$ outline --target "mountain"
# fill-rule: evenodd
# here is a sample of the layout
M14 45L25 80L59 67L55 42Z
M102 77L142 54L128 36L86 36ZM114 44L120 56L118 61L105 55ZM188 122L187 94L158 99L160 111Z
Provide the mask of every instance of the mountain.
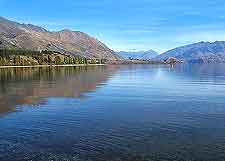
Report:
M72 31L68 29L56 32L51 32L41 27L30 24L22 24L15 22L9 20L2 17L0 17L0 48L8 48L13 47L25 49L36 50L46 50L57 51L65 54L78 55L83 56L87 58L104 58L110 60L116 60L120 58L116 53L101 42L85 33L77 31Z
M131 52L123 51L118 52L118 55L125 59L133 59L148 60L154 58L159 55L158 54L158 53L152 50L147 50L149 51L135 51Z
M173 49L161 54L154 59L157 60L165 60L171 57L176 58L183 61L188 62L208 63L216 63L225 62L225 41L218 41L214 42L201 42L184 46Z

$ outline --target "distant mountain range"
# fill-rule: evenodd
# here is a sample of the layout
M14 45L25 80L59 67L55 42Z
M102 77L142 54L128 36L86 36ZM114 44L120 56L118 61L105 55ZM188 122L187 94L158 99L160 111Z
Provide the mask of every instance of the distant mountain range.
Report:
M217 41L212 43L210 42L201 42L184 46L173 49L166 52L157 56L154 60L166 60L169 58L173 57L186 62L199 63L220 63L225 62L225 41Z
M110 49L105 45L96 39L82 32L77 31L65 30L60 31L56 32L51 32L41 27L30 24L22 24L15 22L9 20L2 17L0 17L0 48L15 48L28 49L37 51L42 50L46 50L57 51L61 53L74 55L78 55L83 56L87 58L99 58L103 59L116 60L120 58L114 51Z
M164 53L160 54L152 50L147 51L131 52L123 52L125 51L118 52L118 55L125 59L136 59L162 61L166 61L170 59L171 58L175 58L181 61L192 63L225 63L225 41L218 41L214 42L201 42L183 46L170 50Z
M30 24L22 24L0 17L0 48L11 48L28 49L38 51L43 50L56 51L64 54L75 55L83 56L87 58L98 58L112 60L130 59L149 60L164 61L170 58L175 58L186 62L209 63L216 63L225 62L225 41L207 42L201 42L180 47L173 49L159 55L158 53L152 50L146 51L138 51L130 52L122 51L117 53L110 49L104 44L98 40L82 32L78 31L72 31L67 29L60 31L55 32L51 32L41 27Z
M156 51L152 50L147 50L149 51L129 51L131 52L125 51L121 51L117 53L120 56L125 59L136 59L145 60L149 60L154 58L159 55Z

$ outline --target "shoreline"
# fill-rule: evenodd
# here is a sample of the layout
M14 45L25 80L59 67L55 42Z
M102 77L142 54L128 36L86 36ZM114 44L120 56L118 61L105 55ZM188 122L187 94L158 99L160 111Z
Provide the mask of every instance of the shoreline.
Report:
M72 67L87 66L104 66L108 64L66 64L64 65L40 65L26 66L13 66L15 65L11 66L0 66L0 70L2 68L34 68L49 67Z

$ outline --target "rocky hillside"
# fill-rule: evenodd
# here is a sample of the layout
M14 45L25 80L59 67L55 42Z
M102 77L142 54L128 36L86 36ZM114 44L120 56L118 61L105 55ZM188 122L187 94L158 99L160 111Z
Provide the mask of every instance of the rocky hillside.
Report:
M134 59L145 60L149 60L153 58L154 58L159 55L158 53L152 50L147 50L149 51L136 51L130 52L122 51L118 52L118 56L119 54L122 58L127 59Z
M36 26L29 24L22 24L8 20L0 16L0 48L9 48L13 47L38 51L42 50L46 50L57 51L66 54L83 56L87 58L98 58L112 60L116 60L120 58L114 51L110 49L105 45L96 39L82 32L77 31L65 30L60 31L56 32L51 32L41 27Z
M170 50L156 57L156 60L165 60L171 57L181 60L185 62L208 63L218 63L225 62L225 41L217 41L212 43L208 42L201 42L193 44L180 47Z

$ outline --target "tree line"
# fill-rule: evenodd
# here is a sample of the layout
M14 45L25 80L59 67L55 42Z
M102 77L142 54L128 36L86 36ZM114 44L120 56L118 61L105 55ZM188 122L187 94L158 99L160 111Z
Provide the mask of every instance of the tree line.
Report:
M53 51L44 50L42 51L36 51L20 49L0 49L0 66L13 65L18 65L22 66L29 65L55 65L74 64L103 64L107 61L104 59L88 59L84 57L80 56L76 56L63 54L59 52Z

